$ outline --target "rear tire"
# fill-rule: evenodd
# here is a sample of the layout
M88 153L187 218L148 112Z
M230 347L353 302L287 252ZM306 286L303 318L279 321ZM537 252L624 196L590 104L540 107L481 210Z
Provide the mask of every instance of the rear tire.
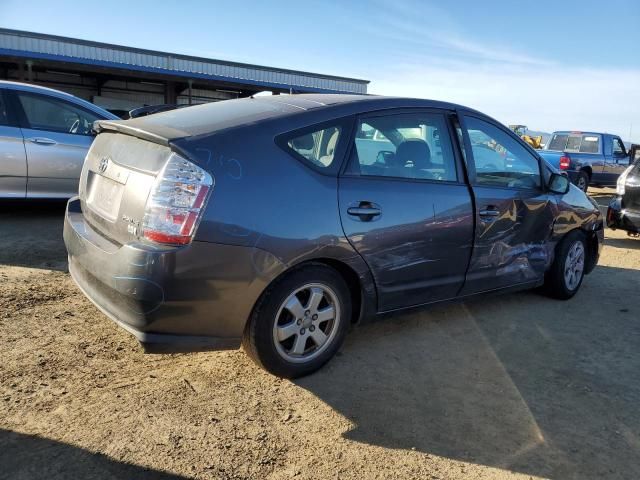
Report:
M320 368L333 357L343 343L351 318L351 300L348 287L342 277L333 269L318 262L298 268L277 281L266 290L255 305L244 334L242 344L245 351L254 362L269 372L279 377L294 378L310 374Z
M561 241L556 248L556 253L554 261L545 278L544 291L550 296L557 299L566 300L572 298L578 291L582 283L587 262L587 255L588 251L584 234L578 230L574 230L566 235Z
M586 193L588 190L589 185L590 181L589 177L587 173L583 171L578 172L578 173L574 183L578 188Z

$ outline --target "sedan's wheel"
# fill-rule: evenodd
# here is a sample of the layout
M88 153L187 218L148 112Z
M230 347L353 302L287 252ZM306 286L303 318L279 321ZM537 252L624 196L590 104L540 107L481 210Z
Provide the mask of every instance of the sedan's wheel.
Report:
M584 235L579 231L574 230L568 234L559 244L556 248L556 256L553 263L546 276L545 281L545 289L549 295L559 299L569 299L577 292L583 282L587 251Z
M318 283L311 283L303 286L296 290L282 303L277 314L273 329L274 344L279 354L287 361L294 363L306 362L321 354L331 342L338 330L338 325L341 320L340 307L336 294L329 286Z
M351 306L349 292L344 280L335 270L320 264L312 264L296 270L279 280L266 291L256 305L244 334L243 343L246 352L262 367L276 375L291 378L308 374L318 369L332 357L341 345L347 330L351 315Z
M564 277L566 287L570 290L576 290L582 279L584 270L585 258L585 250L582 241L577 240L572 245L565 260Z
M577 176L575 180L575 185L581 190L585 192L587 192L589 185L589 178L586 172L582 171L580 171Z

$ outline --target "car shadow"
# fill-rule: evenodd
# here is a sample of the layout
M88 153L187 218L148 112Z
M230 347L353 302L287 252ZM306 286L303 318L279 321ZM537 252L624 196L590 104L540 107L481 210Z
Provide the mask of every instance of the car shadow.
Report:
M614 247L618 248L629 249L640 249L640 238L626 237L628 238L610 238L606 237L605 240L605 245Z
M189 478L181 476L121 462L99 453L95 453L64 443L35 436L22 434L11 431L0 429L0 463L2 470L0 477L18 480L45 479L51 480L82 479L86 480L97 479L178 480Z
M0 206L0 265L6 265L17 266L65 271L67 267L67 255L62 234L66 201L1 201Z
M317 374L296 381L300 386L312 392L352 422L352 428L343 435L350 440L397 449L413 449L430 454L540 476L565 479L640 478L640 418L636 413L640 398L640 325L638 319L637 291L638 271L599 266L587 279L575 299L563 303L532 292L490 297L398 315L361 326L348 339L340 355ZM584 301L596 297L598 302Z

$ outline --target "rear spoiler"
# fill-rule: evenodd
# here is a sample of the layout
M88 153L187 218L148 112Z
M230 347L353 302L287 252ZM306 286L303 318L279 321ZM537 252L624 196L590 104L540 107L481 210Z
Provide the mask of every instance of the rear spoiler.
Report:
M97 134L107 131L111 131L136 137L155 143L165 146L169 146L169 139L165 137L134 127L125 123L127 121L102 120L94 121L93 127L93 131Z

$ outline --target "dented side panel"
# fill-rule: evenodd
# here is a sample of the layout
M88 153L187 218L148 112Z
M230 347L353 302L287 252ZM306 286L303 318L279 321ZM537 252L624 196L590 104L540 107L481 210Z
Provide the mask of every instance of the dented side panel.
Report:
M523 283L542 281L545 272L553 258L552 232L554 223L555 200L542 191L531 191L475 186L474 190L478 207L476 214L477 227L473 252L465 284L461 294L465 295L507 287ZM497 211L497 216L483 216L481 212L489 209Z

